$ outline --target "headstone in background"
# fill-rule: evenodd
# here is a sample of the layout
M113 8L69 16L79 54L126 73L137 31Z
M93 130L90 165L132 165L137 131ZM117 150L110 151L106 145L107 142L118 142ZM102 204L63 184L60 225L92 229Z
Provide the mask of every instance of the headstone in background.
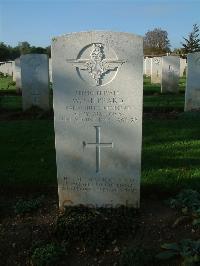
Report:
M20 62L20 58L16 58L18 59L15 59L15 76L16 86L16 90L19 91L21 90L21 69Z
M147 76L151 76L151 62L152 58L146 57L145 60L145 68L144 72L145 70L145 75Z
M184 71L186 74L186 68L187 64L186 59L180 58L180 77L183 77L184 75Z
M179 89L179 85L180 69L180 58L177 56L163 56L162 59L162 75L161 92L164 93L168 92L173 93L178 93Z
M143 75L146 75L146 71L145 67L146 61L145 63L146 59L144 56L143 61Z
M4 65L3 67L4 63L5 62L0 62L0 73L3 73Z
M16 81L16 72L15 61L12 61L12 65L13 77L13 81L17 82Z
M50 57L49 59L49 77L51 83L52 81L52 61Z
M185 103L185 111L200 110L200 52L195 52L197 53L192 53L188 54L187 59L187 75L186 84Z
M13 70L12 61L8 61L7 63L6 61L7 74L10 76L14 75L13 74Z
M4 74L5 77L6 75L6 71L7 73L6 68L6 62L1 62L0 71L0 72Z
M27 54L20 57L21 71L22 94L23 102L23 110L25 110L31 108L32 106L36 106L44 110L48 110L49 108L49 60L47 55L45 54Z
M140 181L142 130L143 59L143 48L142 37L126 33L99 31L69 34L53 39L52 48L52 62L54 105L54 116L56 151L59 200L60 209L67 205L77 205L82 204L95 207L115 207L123 205L138 207L140 199Z
M162 57L155 57L151 59L151 83L161 83L162 67Z

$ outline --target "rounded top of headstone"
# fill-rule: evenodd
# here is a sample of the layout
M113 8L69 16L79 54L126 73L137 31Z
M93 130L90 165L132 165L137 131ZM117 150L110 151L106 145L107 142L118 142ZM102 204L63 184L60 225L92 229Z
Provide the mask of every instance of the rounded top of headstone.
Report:
M61 38L65 38L77 35L87 35L85 34L94 35L100 35L104 34L109 35L107 34L112 35L123 35L128 37L132 37L139 38L143 39L143 36L132 33L124 32L113 31L105 30L93 30L89 31L84 31L76 32L66 33L58 36L52 37L52 42L57 41L57 39Z

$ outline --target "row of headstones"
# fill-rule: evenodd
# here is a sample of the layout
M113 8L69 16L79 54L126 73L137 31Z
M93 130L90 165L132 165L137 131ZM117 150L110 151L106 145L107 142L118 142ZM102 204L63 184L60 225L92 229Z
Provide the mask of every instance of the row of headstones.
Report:
M18 58L14 60L16 61L12 61L0 62L0 73L3 73L5 77L7 75L8 75L13 77L13 81L16 81L16 76L19 76L20 74L20 58ZM52 82L52 73L51 58L49 58L49 74L50 82ZM17 79L17 86L20 90L21 86L21 82L18 80ZM19 81L19 84L18 82Z
M8 61L6 62L0 62L0 72L4 74L4 75L8 75L13 76L14 70L14 61Z
M11 73L12 68L13 78L16 82L16 88L17 90L21 89L23 98L23 111L33 106L37 106L45 110L49 110L49 76L52 82L52 68L51 59L48 59L48 55L36 54L27 54L29 55L24 55L12 62L1 64L0 71L1 73L1 67L4 67L4 71ZM147 60L151 63L150 71L151 81L153 83L161 83L161 92L178 92L178 88L180 72L180 62L182 62L182 66L183 72L186 66L186 60L180 58L175 56L165 56L161 58L157 57L145 59L147 67ZM200 74L199 53L188 54L188 63L187 78L185 100L185 110L187 111L200 108L200 87L199 89ZM146 72L148 69L146 66Z
M141 156L142 136L143 58L143 38L136 35L119 32L94 31L69 34L53 39L52 46L53 99L56 155L59 202L61 208L67 205L77 205L81 204L96 207L116 207L120 205L139 207L140 197ZM21 56L20 61L22 91L24 106L38 105L45 110L49 106L49 78L48 59L46 55L31 54ZM191 109L200 105L200 53L188 55L187 86L186 96L192 101Z
M167 58L165 57L152 57L154 58L148 57L144 57L143 68L143 74L147 76L150 76L154 73L151 73L156 71L152 69L156 67L159 71L160 72L159 74L161 75L162 62L162 58ZM178 58L179 58L179 73L180 77L183 77L186 72L187 63L187 59L181 58L176 56L172 56ZM157 79L159 82L160 84L161 79ZM154 83L154 80L152 80L152 83Z
M179 89L179 77L182 77L186 72L186 81L185 104L185 111L196 110L200 110L200 85L199 87L200 81L200 52L188 54L187 59L183 59L176 56L168 56L149 58L145 58L144 61L143 67L144 74L151 77L151 83L161 83L161 92L164 93L168 92L173 93L177 93Z
M177 56L165 56L161 57L156 57L150 58L146 57L144 60L143 69L145 75L151 77L151 83L153 84L157 83L161 83L161 92L164 93L168 92L173 93L177 93L179 89L179 77L183 77L184 74L186 70L187 64L186 59L183 59Z
M16 91L22 91L23 105L23 110L26 110L34 106L40 107L42 109L47 110L50 108L49 101L49 81L52 82L52 72L51 59L48 59L48 56L44 54L29 54L21 56L20 58L15 59L15 61L3 62L0 63L0 72L5 75L10 75L16 83Z

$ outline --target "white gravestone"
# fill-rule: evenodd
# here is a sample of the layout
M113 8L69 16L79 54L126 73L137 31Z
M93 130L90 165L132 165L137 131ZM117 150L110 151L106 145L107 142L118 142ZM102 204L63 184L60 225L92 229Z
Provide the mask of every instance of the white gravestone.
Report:
M161 83L162 66L162 58L160 57L155 57L151 59L151 83Z
M13 74L13 70L12 61L8 61L7 63L6 61L7 70L7 74L10 76L14 75Z
M163 56L162 59L162 75L161 92L164 93L168 92L173 93L178 93L179 89L179 85L180 67L180 58L177 56Z
M29 109L33 106L35 106L39 107L44 110L48 110L49 108L49 60L47 55L45 54L25 54L27 55L23 55L20 57L21 67L21 74L22 90L23 106L23 110Z
M15 59L15 73L16 89L17 91L21 90L21 69L20 62L20 58L16 58L18 59Z
M152 58L146 57L145 59L145 63L144 70L145 68L144 72L145 70L145 75L147 76L151 76L151 62Z
M13 81L17 82L16 81L16 74L15 65L15 61L12 61L12 66L13 70L12 68L13 74Z
M144 57L143 62L143 75L146 75L145 64L146 59Z
M3 75L6 76L6 62L1 62L1 73L5 74Z
M50 82L52 82L52 61L50 57L49 59L49 74Z
M126 33L99 31L69 34L53 39L52 48L52 62L55 136L59 201L60 209L67 205L77 205L81 204L93 207L116 207L120 205L139 207L142 130L142 104L143 82L143 48L142 37Z
M188 54L187 59L187 77L186 84L185 103L185 111L200 110L200 52L195 52L197 53L192 53Z
M180 77L183 77L184 76L184 72L186 71L187 64L186 59L180 58Z

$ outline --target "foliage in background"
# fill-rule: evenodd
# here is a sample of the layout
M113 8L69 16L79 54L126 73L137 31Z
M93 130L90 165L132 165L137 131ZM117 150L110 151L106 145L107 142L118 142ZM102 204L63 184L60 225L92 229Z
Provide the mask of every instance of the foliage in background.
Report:
M144 54L147 55L155 55L164 54L168 52L170 52L170 42L168 38L168 34L167 31L163 30L160 28L155 28L155 29L150 31L150 30L145 34L144 41Z
M9 45L4 44L6 43L0 42L0 61L4 61L13 60L19 57L20 55L30 53L35 53L48 54L50 58L51 56L51 51L50 46L45 47L47 48L31 46L28 42L24 41L25 42L19 42L19 43L16 47L12 47Z
M193 27L193 29L191 33L189 33L187 38L183 38L185 41L185 43L182 43L183 48L182 49L183 53L186 54L195 52L199 52L200 50L200 37L199 39L200 31L199 26L196 24L194 24Z
M200 193L194 190L188 189L186 189L182 191L174 198L169 200L168 202L171 208L175 208L181 210L184 215L189 215L193 217L193 225L197 225L200 224Z
M172 243L168 244L166 243L161 246L165 251L161 252L155 257L161 260L168 260L174 258L180 258L181 260L181 265L186 266L192 266L199 265L200 263L200 240L194 241L190 239L185 239L177 243ZM174 265L172 264L171 264L169 265Z

